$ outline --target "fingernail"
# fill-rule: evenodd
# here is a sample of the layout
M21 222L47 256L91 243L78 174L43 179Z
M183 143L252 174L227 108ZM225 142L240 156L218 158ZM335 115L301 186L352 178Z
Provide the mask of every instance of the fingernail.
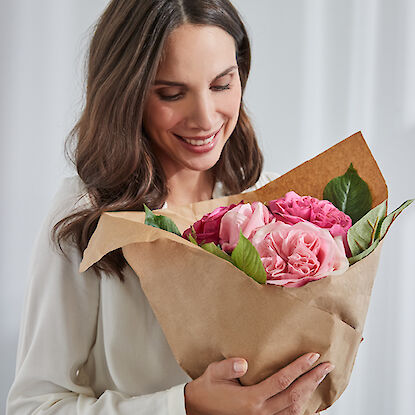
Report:
M245 360L235 361L233 367L234 367L234 371L238 373L246 372L247 368L247 363Z
M324 380L328 373L330 373L335 367L334 365L330 364L324 368L324 371L322 377L319 379L318 383L320 383Z
M335 367L333 364L328 364L324 370L326 374L327 374L332 371Z
M308 358L309 362L311 365L313 364L319 359L320 355L321 354L316 353L312 353Z
M318 381L318 383L321 383L325 378L327 374L324 374Z

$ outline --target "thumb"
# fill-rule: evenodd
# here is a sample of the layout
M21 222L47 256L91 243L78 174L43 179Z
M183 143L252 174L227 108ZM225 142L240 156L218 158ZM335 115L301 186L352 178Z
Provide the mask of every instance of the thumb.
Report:
M214 362L209 365L209 369L210 375L213 379L220 380L229 380L241 377L246 373L248 366L247 361L241 358L229 358L221 361Z

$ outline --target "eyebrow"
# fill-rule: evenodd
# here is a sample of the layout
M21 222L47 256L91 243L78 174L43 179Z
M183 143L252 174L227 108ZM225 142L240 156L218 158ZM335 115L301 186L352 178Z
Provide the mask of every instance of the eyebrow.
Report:
M154 85L162 85L175 86L186 87L186 84L172 81L162 80L156 80L154 83ZM239 68L238 67L237 65L233 65L222 72L214 78L211 82L213 82L222 77L226 75L235 69Z

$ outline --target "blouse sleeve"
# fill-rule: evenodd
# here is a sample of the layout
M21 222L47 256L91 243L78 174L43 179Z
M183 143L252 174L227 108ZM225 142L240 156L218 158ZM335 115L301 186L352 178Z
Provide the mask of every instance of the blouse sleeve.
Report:
M108 390L98 397L94 393L87 380L78 371L88 359L89 353L95 342L100 294L100 281L92 270L79 275L80 255L75 247L67 247L68 260L50 242L50 231L53 214L49 214L38 236L31 262L29 284L26 295L20 329L15 378L8 395L6 415L26 415L30 413L63 415L128 414L142 415L151 414L185 415L184 394L184 384L178 385L166 390L142 396L130 396L122 392ZM61 189L55 199L54 208L68 204Z

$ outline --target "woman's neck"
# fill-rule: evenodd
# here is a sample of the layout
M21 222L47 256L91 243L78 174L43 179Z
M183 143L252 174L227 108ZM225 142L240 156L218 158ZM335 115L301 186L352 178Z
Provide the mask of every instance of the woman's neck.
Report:
M215 183L215 181L213 173L209 171L204 171L200 172L191 170L183 169L184 170L177 171L171 174L166 173L167 181L169 192L166 201L169 207L184 205L201 201L211 199Z

